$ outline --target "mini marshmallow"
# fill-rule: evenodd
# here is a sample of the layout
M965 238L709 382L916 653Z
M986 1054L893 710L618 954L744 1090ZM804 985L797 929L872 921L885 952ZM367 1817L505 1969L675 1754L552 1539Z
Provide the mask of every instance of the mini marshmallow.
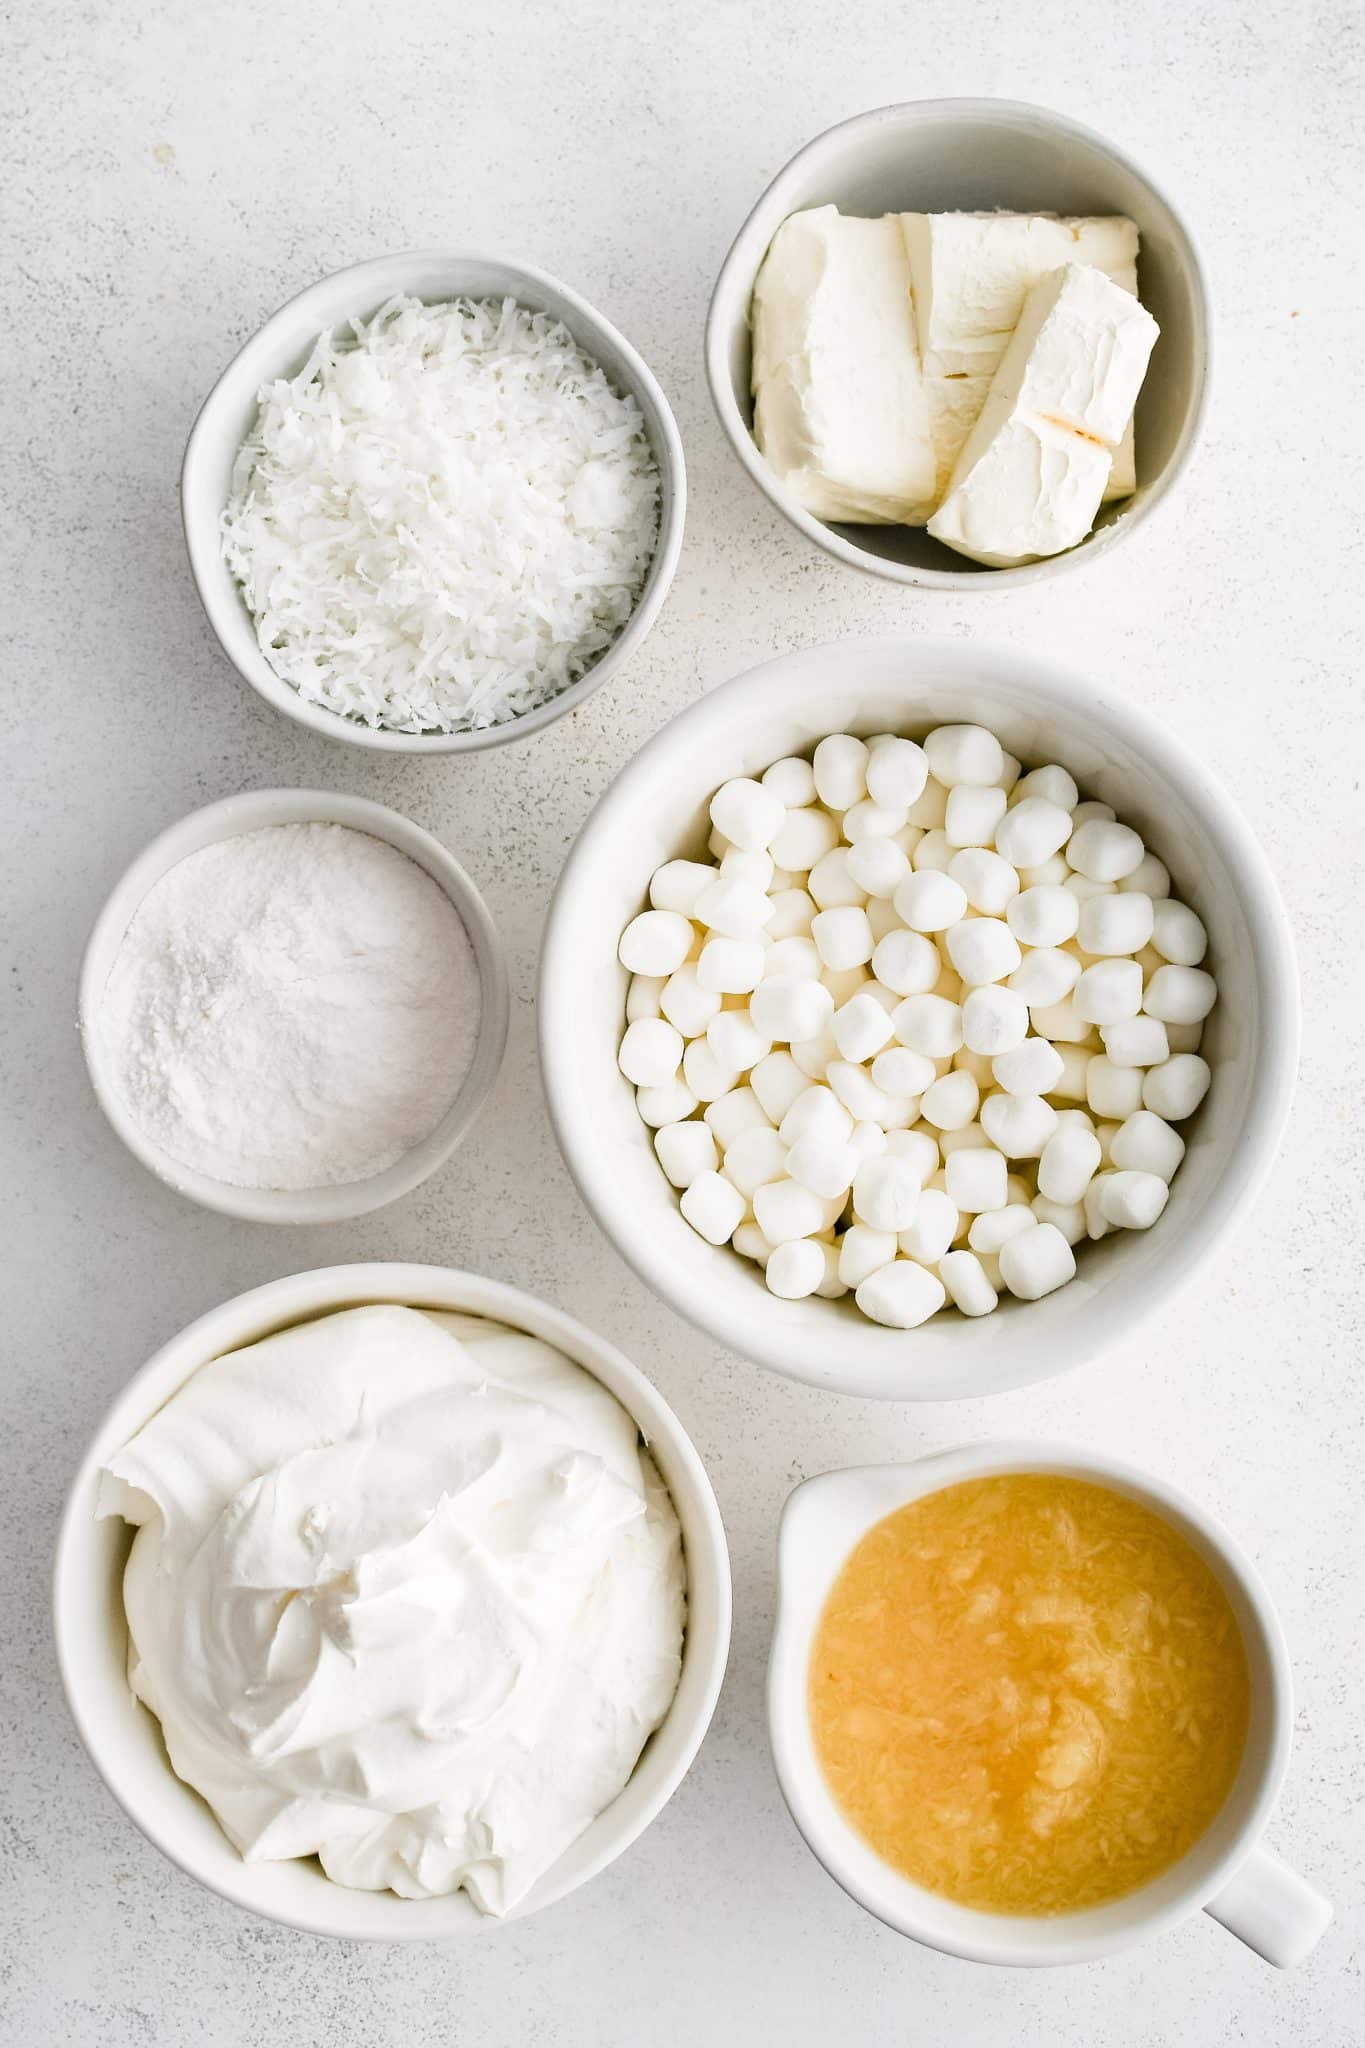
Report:
M1141 968L1135 960L1115 958L1102 960L1082 971L1069 997L1079 1017L1094 1025L1112 1024L1137 1015L1144 1006Z
M756 887L766 895L772 892L777 871L769 852L731 847L724 854L719 865L718 873L722 881Z
M911 859L915 871L946 872L956 855L956 851L948 840L945 831L939 827L925 832L916 844Z
M1112 1142L1121 1127L1118 1123L1102 1120L1095 1125L1095 1134L1101 1147L1102 1167L1107 1170L1111 1165L1111 1152Z
M806 1088L789 1110L779 1126L779 1133L783 1143L790 1147L807 1137L813 1137L827 1143L846 1143L850 1137L854 1121L828 1087L818 1084Z
M855 1123L849 1142L859 1151L861 1157L879 1156L888 1149L888 1133L875 1121L866 1120ZM892 1133L898 1137L903 1133Z
M761 939L716 937L705 942L696 964L698 982L702 988L717 993L748 993L756 989L762 977L765 963L765 949Z
M752 1129L770 1129L768 1120L751 1088L741 1086L713 1099L704 1110L704 1119L724 1153L743 1134Z
M973 1146L954 1150L946 1157L944 1171L946 1193L959 1210L973 1215L1004 1207L1007 1195L1007 1167L1004 1155L992 1148Z
M1142 1068L1162 1064L1169 1056L1169 1043L1165 1025L1159 1019L1141 1015L1100 1028L1107 1058L1116 1066Z
M919 993L905 998L893 1012L893 1026L897 1039L912 1050L933 1059L950 1058L962 1045L962 1013L960 1004L933 993Z
M1020 967L1022 960L1021 951L1007 924L996 918L983 916L967 919L950 929L947 935L947 948L953 967L965 984L979 985L1000 981Z
M871 1064L871 1075L874 1083L889 1094L903 1099L918 1098L935 1081L937 1074L935 1061L908 1047L897 1045L878 1053Z
M867 792L879 805L908 809L923 794L929 773L929 765L924 750L914 742L900 737L884 736L870 747L865 773Z
M894 907L906 926L919 933L945 931L965 917L968 904L965 889L945 872L929 869L916 872L899 885L894 895Z
M814 1081L823 1081L828 1065L838 1059L838 1049L831 1030L827 1028L808 1039L790 1041L791 1057L805 1076Z
M1111 1145L1111 1158L1114 1168L1154 1174L1169 1184L1183 1159L1186 1149L1184 1140L1162 1117L1146 1109L1139 1109L1129 1114Z
M781 1123L795 1102L808 1086L807 1079L787 1051L775 1050L757 1063L749 1075L749 1084L769 1120L775 1125Z
M891 1328L911 1329L924 1322L942 1306L946 1298L946 1290L937 1276L912 1260L900 1258L878 1268L857 1287L855 1298L858 1308L873 1321Z
M820 979L823 972L823 963L815 943L808 935L794 934L789 937L774 939L766 947L762 980L780 978L801 978Z
M1022 1045L1028 1035L1030 1020L1029 1007L1020 994L998 983L974 987L965 995L962 1007L962 1026L965 1047L970 1051L992 1059Z
M864 1067L851 1062L836 1059L829 1064L825 1074L830 1088L855 1121L876 1121L886 1130L910 1122L913 1113L912 1104L891 1096L877 1086Z
M1006 904L1004 913L1010 929L1022 946L1047 948L1060 947L1077 933L1081 907L1074 895L1063 887L1036 886L1024 890Z
M774 791L749 778L737 778L723 784L712 799L709 812L713 825L732 845L747 850L767 849L776 836L786 816L786 807Z
M905 810L878 805L869 798L865 798L845 812L842 821L842 836L850 848L870 838L889 837L904 827L908 821Z
M843 1234L839 1244L839 1276L847 1288L855 1289L871 1274L894 1259L898 1249L897 1237L894 1233L874 1230L866 1225L855 1223Z
M810 1241L817 1245L821 1253L823 1270L821 1280L814 1292L823 1299L838 1299L849 1291L839 1274L839 1252L837 1244L824 1237Z
M1095 1028L1085 1019L1080 1016L1072 999L1068 996L1055 1003L1031 1006L1030 1015L1034 1032L1054 1043L1060 1051L1066 1044L1085 1045L1094 1050L1096 1037Z
M696 919L714 932L733 938L756 938L769 923L773 914L773 904L765 890L752 883L728 879L722 876L700 893L695 910Z
M850 846L847 861L848 872L853 881L872 898L891 899L896 889L912 873L910 859L893 838L885 835L866 836Z
M809 873L829 853L838 846L838 828L825 811L813 808L789 809L768 849L777 865L794 873Z
M1022 996L1031 1007L1046 1007L1061 1001L1073 988L1082 970L1081 963L1075 955L1057 948L1041 947L1031 950L1008 978L1007 985Z
M990 1313L998 1305L998 1296L988 1277L980 1259L974 1253L959 1250L947 1253L938 1261L938 1272L950 1298L962 1314L975 1318Z
M777 1132L764 1125L755 1125L742 1131L725 1147L722 1172L750 1202L759 1187L786 1176L788 1151ZM708 1128L705 1124L686 1128Z
M620 939L618 953L621 963L632 973L658 977L669 976L688 959L695 935L691 921L680 913L663 910L650 910L640 914L628 924Z
M772 1251L765 1265L765 1281L770 1292L783 1299L803 1299L814 1293L825 1278L825 1262L822 1248L811 1239L796 1239L778 1244Z
M814 749L813 772L816 790L822 804L834 811L846 811L867 795L866 773L870 757L868 748L863 741L847 734L836 734L823 739Z
M1077 1270L1074 1254L1064 1234L1051 1224L1037 1223L1034 1228L1022 1231L1004 1244L997 1255L1003 1282L1018 1299L1036 1301L1071 1280Z
M944 1161L956 1150L972 1148L989 1149L991 1142L984 1128L978 1122L953 1130L935 1130L927 1124L917 1125L917 1130L936 1139L939 1150Z
M1058 1115L1055 1109L1040 1096L1002 1094L989 1095L980 1107L980 1122L990 1141L1007 1159L1038 1159L1058 1130Z
M1032 868L1049 859L1066 844L1073 831L1070 811L1037 795L1030 794L1010 808L999 824L995 837L996 851L1016 868Z
M1154 906L1154 923L1150 941L1165 961L1182 966L1197 967L1203 959L1207 950L1207 932L1200 918L1186 906L1172 899L1167 899Z
M1093 1055L1089 1048L1078 1045L1061 1045L1056 1048L1062 1061L1062 1072L1047 1093L1061 1101L1079 1103L1086 1100L1088 1066Z
M956 1069L932 1083L921 1098L921 1114L925 1121L942 1131L962 1129L975 1120L980 1099L979 1085L971 1073Z
M1003 789L993 786L983 786L964 783L949 790L943 830L950 844L959 848L984 848L990 845L1005 815L1007 799Z
M1165 1019L1166 1025L1169 1045L1172 1055L1198 1053L1202 1042L1203 1023L1184 1024Z
M789 1177L825 1200L847 1195L865 1155L852 1143L832 1143L817 1136L800 1139L787 1154L786 1170Z
M807 879L808 891L821 911L835 908L866 905L867 894L854 880L848 866L849 848L837 846L822 857L811 870Z
M878 943L891 932L903 927L891 901L883 898L869 897L865 909L874 938Z
M651 906L656 910L680 914L690 919L699 895L716 880L716 869L709 864L678 859L666 863L656 870L650 882L649 893Z
M1169 963L1159 968L1152 976L1146 987L1141 1006L1146 1013L1168 1024L1200 1024L1213 1007L1217 997L1217 988L1212 976L1199 968Z
M1115 883L1135 870L1145 851L1141 838L1133 829L1116 821L1111 811L1101 817L1094 806L1080 806L1073 815L1075 826L1066 849L1066 857L1073 870L1090 880L1103 883Z
M825 966L838 971L864 965L871 959L875 944L865 911L859 907L845 906L822 910L813 921L811 934Z
M1003 770L1004 754L999 740L985 728L975 725L945 725L929 733L923 744L930 775L948 790L962 783L987 785L997 783Z
M907 815L910 825L922 830L941 829L946 816L947 788L930 775L920 796L912 802Z
M1162 1064L1147 1071L1143 1084L1143 1105L1168 1121L1181 1121L1193 1115L1207 1092L1211 1079L1211 1067L1196 1053L1182 1053L1174 1055Z
M941 962L932 940L918 932L898 928L878 941L871 956L871 971L883 986L902 996L928 992L933 988L941 970Z
M1097 1173L1085 1189L1082 1204L1087 1236L1092 1241L1098 1241L1110 1233L1113 1227L1104 1215L1102 1206L1105 1185L1114 1177L1112 1170L1106 1169Z
M978 1215L971 1222L967 1241L971 1250L978 1254L998 1253L1004 1244L1024 1230L1038 1227L1039 1220L1028 1205L1007 1203L1003 1208Z
M959 1211L945 1192L927 1187L921 1192L912 1222L899 1233L899 1249L907 1256L928 1265L934 1265L948 1252L959 1229Z
M869 995L856 994L836 1011L833 1021L832 1030L842 1058L856 1063L872 1059L887 1043L893 1033L892 1020L882 1005Z
M1012 791L1022 775L1022 764L1019 759L1007 751L1003 751L1001 772L998 781L1007 794Z
M823 1200L810 1190L788 1178L767 1183L759 1187L752 1198L755 1218L767 1239L774 1247L793 1239L812 1236L825 1227L825 1206Z
M1094 820L1114 820L1117 814L1110 805L1094 800L1088 800L1073 807L1073 827L1078 827L1082 824Z
M698 1100L679 1074L660 1086L636 1088L636 1107L642 1119L649 1127L661 1127L668 1123L683 1121L691 1116L698 1106Z
M709 1103L734 1090L740 1078L738 1069L721 1066L705 1037L689 1042L682 1056L683 1077L688 1086L702 1103Z
M1063 1058L1050 1042L1043 1038L1029 1036L1013 1048L995 1056L992 1063L994 1082L1009 1094L1022 1097L1044 1095L1050 1092L1063 1070Z
M813 770L810 763L798 757L787 757L771 765L760 778L762 785L773 793L788 811L811 805L816 799L816 786Z
M726 1243L745 1216L747 1204L744 1197L730 1181L713 1171L703 1173L683 1192L680 1205L683 1216L695 1231L715 1247Z
M1050 1201L1044 1196L1039 1195L1034 1197L1030 1206L1038 1222L1050 1224L1058 1229L1072 1247L1086 1235L1085 1203L1061 1204ZM1092 1179L1091 1188L1096 1184Z
M1058 853L1036 866L1019 869L1021 887L1024 891L1040 887L1062 887L1072 874L1062 853Z
M772 915L765 929L765 935L769 941L779 941L791 937L808 935L817 907L806 890L794 887L777 892L772 899Z
M1119 881L1117 886L1120 892L1136 891L1148 895L1154 902L1169 896L1171 885L1169 872L1161 861L1149 852L1145 852L1137 867Z
M1066 877L1063 886L1074 898L1079 906L1095 898L1117 894L1117 886L1114 882L1094 880L1073 872Z
M730 1241L734 1250L744 1257L765 1267L773 1249L755 1222L746 1219L737 1226Z
M860 992L870 991L874 986L865 967L833 968L822 963L819 978L834 1000L836 1012Z
M1069 813L1073 812L1079 800L1079 791L1075 781L1068 771L1056 764L1050 764L1034 770L1021 777L1012 794L1016 806L1027 798L1034 797L1044 799Z
M1107 1055L1095 1055L1089 1062L1086 1072L1086 1102L1094 1116L1120 1121L1132 1115L1141 1105L1142 1071L1135 1067L1118 1066Z
M1039 1192L1052 1201L1066 1205L1082 1200L1085 1189L1101 1164L1101 1148L1092 1131L1069 1124L1057 1131L1045 1146L1039 1159L1038 1178Z
M626 1004L626 1018L628 1023L658 1017L661 1013L661 997L667 978L633 975L628 986Z
M940 1142L936 1133L924 1126L911 1130L898 1130L887 1133L886 1150L909 1162L925 1182L939 1169L940 1155Z
M714 1135L704 1122L689 1120L666 1125L654 1131L654 1149L666 1176L675 1187L683 1191L703 1174L718 1171L719 1153Z
M954 855L948 867L948 875L962 887L972 908L988 916L1007 914L1009 904L1019 892L1019 878L1014 868L998 854L983 846L968 846Z
M977 1083L979 1089L989 1089L993 1082L993 1068L991 1058L971 1050L965 1045L952 1056L952 1067L970 1073Z
M618 1066L627 1079L640 1086L656 1086L665 1084L673 1078L683 1057L684 1041L676 1028L661 1017L636 1019L627 1026L618 1051Z
M1101 956L1136 954L1153 936L1154 906L1150 898L1139 892L1117 893L1093 897L1080 904L1077 937L1080 948L1087 954Z
M853 1182L853 1208L857 1220L878 1231L897 1232L907 1229L913 1220L921 1193L921 1179L912 1162L888 1153L861 1161Z
M1146 1229L1156 1222L1166 1206L1169 1190L1166 1181L1156 1174L1138 1170L1120 1170L1107 1175L1099 1200L1100 1211L1104 1220L1115 1228Z
M722 1010L708 1023L706 1037L720 1064L746 1073L770 1052L772 1044L757 1031L747 1010Z
M834 999L822 983L810 978L777 977L762 982L754 988L749 1013L757 1031L774 1044L812 1039L829 1025L834 1012Z

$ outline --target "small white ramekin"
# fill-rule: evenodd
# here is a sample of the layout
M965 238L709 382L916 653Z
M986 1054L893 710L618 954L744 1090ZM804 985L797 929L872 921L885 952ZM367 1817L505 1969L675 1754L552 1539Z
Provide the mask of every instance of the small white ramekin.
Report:
M435 837L395 811L360 797L308 790L268 790L239 794L194 812L160 834L127 869L102 908L86 947L79 983L78 1016L82 1044L94 1092L110 1124L136 1158L167 1185L201 1206L249 1221L289 1225L335 1222L369 1213L410 1192L444 1165L469 1129L493 1086L504 1053L509 1019L508 978L502 944L485 903L464 869ZM364 832L395 847L427 872L452 902L468 934L481 984L482 1008L473 1062L453 1102L428 1136L383 1172L358 1181L306 1190L241 1188L185 1166L148 1138L130 1113L110 1071L97 1020L106 984L129 924L152 886L174 866L203 847L265 827L301 823L333 824Z
M625 665L649 633L666 598L680 555L686 504L685 454L669 403L650 369L624 336L574 290L540 270L499 257L427 249L390 255L346 268L315 283L278 310L228 364L199 411L187 444L181 479L182 515L192 575L213 631L239 674L275 709L324 736L365 748L410 754L467 753L529 737L572 710ZM655 555L632 616L610 647L580 679L532 712L480 731L407 733L368 726L306 699L276 673L262 652L242 594L222 555L221 518L229 500L234 462L256 418L260 388L270 380L299 372L320 332L371 316L399 293L433 304L461 297L511 299L560 320L620 393L634 397L641 410L660 476L660 527Z
M904 1465L857 1468L822 1475L799 1485L786 1502L779 1534L779 1606L767 1681L770 1742L781 1789L797 1826L818 1859L851 1897L886 1924L927 1945L974 1962L1030 1967L1091 1961L1154 1936L1201 1907L1277 1967L1289 1967L1309 1952L1332 1919L1330 1902L1263 1846L1261 1838L1288 1768L1293 1726L1292 1676L1283 1634L1269 1597L1249 1560L1211 1516L1171 1486L1106 1455L1062 1445L1021 1442L975 1443ZM827 1597L848 1554L870 1527L912 1500L965 1480L1012 1472L1044 1472L1093 1481L1141 1502L1174 1526L1216 1574L1231 1603L1245 1643L1251 1674L1251 1716L1242 1764L1229 1797L1209 1829L1170 1870L1127 1896L1088 1911L1048 1917L1000 1915L967 1908L918 1886L884 1861L847 1821L825 1782L809 1726L808 1683L811 1646Z
M538 1014L542 1070L552 1122L570 1170L600 1225L637 1272L665 1301L724 1345L786 1376L834 1391L910 1401L975 1397L1028 1385L1089 1359L1170 1304L1244 1212L1273 1162L1293 1092L1299 1033L1297 981L1288 924L1263 853L1240 813L1206 766L1112 683L1072 674L1021 650L977 643L887 639L814 648L778 657L713 690L657 733L608 788L572 848L551 907L542 952ZM781 1300L767 1290L760 1269L726 1247L714 1248L687 1226L617 1062L628 978L616 959L620 931L646 903L653 870L676 855L706 858L709 799L727 778L757 775L782 755L806 753L826 733L924 732L936 724L966 720L989 726L1027 766L1056 761L1071 769L1085 794L1111 803L1171 869L1175 891L1204 918L1220 997L1204 1036L1214 1082L1196 1118L1182 1129L1189 1145L1162 1218L1149 1232L1121 1232L1079 1248L1077 1278L1040 1302L1005 1301L995 1314L973 1320L946 1313L904 1334L875 1326L845 1300Z
M730 1635L731 1583L724 1527L705 1469L679 1420L641 1371L611 1345L559 1310L521 1291L477 1275L422 1264L348 1265L287 1276L224 1303L175 1337L130 1380L101 1424L69 1492L59 1536L54 1575L54 1630L63 1685L79 1734L103 1779L135 1826L178 1867L224 1898L249 1911L309 1933L389 1941L449 1938L499 1926L462 1892L426 1901L351 1889L328 1880L315 1859L247 1863L229 1843L206 1804L172 1772L156 1719L134 1698L127 1681L128 1636L120 1587L133 1531L116 1518L95 1518L101 1468L205 1362L291 1325L355 1305L386 1302L481 1315L543 1339L595 1376L634 1417L671 1494L682 1528L688 1583L687 1623L680 1685L666 1718L647 1744L627 1785L505 1919L520 1920L566 1896L616 1859L658 1815L688 1771L709 1725L724 1676Z
M1128 156L1084 125L1049 110L1005 100L960 98L894 104L857 115L815 137L778 173L742 226L718 275L706 321L705 350L708 381L722 428L745 472L795 528L838 561L899 583L940 590L993 592L1043 580L1108 556L1166 497L1187 465L1204 418L1211 352L1211 313L1206 277L1192 235L1166 195ZM1162 327L1137 406L1137 492L1101 510L1092 536L1062 555L1014 568L991 568L960 556L918 528L826 524L804 510L772 473L753 440L749 314L754 282L773 235L788 214L829 203L854 216L904 211L988 211L1127 215L1140 229L1140 297Z

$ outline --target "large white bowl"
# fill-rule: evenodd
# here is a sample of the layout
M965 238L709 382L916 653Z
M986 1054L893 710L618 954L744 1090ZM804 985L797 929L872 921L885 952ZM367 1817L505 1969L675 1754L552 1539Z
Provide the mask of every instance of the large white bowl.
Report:
M786 1376L825 1388L879 1398L938 1399L986 1395L1044 1379L1089 1358L1172 1300L1238 1219L1271 1166L1289 1106L1297 1061L1299 1013L1292 943L1278 894L1258 842L1217 780L1163 726L1125 701L1118 685L1069 674L1040 658L1005 647L887 639L804 650L769 661L714 691L672 721L636 756L602 797L571 852L551 907L542 953L539 1008L541 1062L552 1122L571 1173L603 1230L655 1292L717 1340ZM1202 1048L1214 1069L1209 1097L1185 1131L1189 1146L1163 1217L1149 1232L1121 1232L1079 1250L1077 1278L1037 1304L1007 1300L994 1315L973 1321L943 1313L909 1334L874 1326L845 1299L784 1301L768 1293L758 1266L708 1244L686 1225L616 1061L627 978L615 955L621 929L644 906L653 869L678 854L704 858L709 798L726 778L752 775L834 731L922 733L935 724L968 720L988 725L1026 765L1061 761L1089 795L1111 803L1171 868L1175 891L1204 917L1220 994Z
M96 921L84 955L79 985L78 1022L92 1088L109 1122L132 1154L168 1186L201 1206L249 1221L287 1225L335 1222L369 1213L412 1191L446 1163L475 1120L495 1082L504 1052L509 1020L509 991L503 947L492 918L472 880L438 839L396 811L356 796L305 790L244 792L193 812L159 835L136 859L115 886ZM427 1136L385 1170L357 1181L298 1190L240 1187L186 1166L153 1141L132 1116L115 1081L97 1023L106 984L131 921L151 888L175 865L206 846L262 828L301 823L332 824L367 833L390 844L426 871L452 902L468 935L481 984L482 1006L473 1061L452 1103Z
M205 612L225 652L242 677L279 711L325 736L372 749L413 754L470 752L531 736L580 704L637 652L662 608L680 555L686 503L685 464L681 440L667 399L649 368L628 341L578 293L542 271L496 257L437 250L388 255L334 273L305 290L276 312L230 362L205 400L189 437L181 477L182 514L191 569ZM398 293L434 304L458 297L512 299L559 319L620 393L633 396L640 406L660 476L660 527L656 552L632 616L610 647L578 681L526 715L480 731L407 733L368 726L308 700L277 674L263 654L242 594L222 555L221 526L237 455L255 420L262 385L301 370L319 333L371 315Z
M656 1817L686 1774L704 1737L718 1697L728 1655L731 1591L727 1546L718 1507L701 1461L676 1416L637 1367L586 1327L531 1295L474 1274L414 1264L361 1264L291 1275L235 1298L191 1324L135 1375L105 1417L81 1464L65 1506L53 1581L56 1643L63 1684L81 1738L110 1790L139 1829L180 1868L235 1905L306 1932L365 1939L418 1940L470 1934L502 1923L480 1913L464 1892L426 1901L349 1889L327 1879L315 1859L248 1863L233 1849L205 1802L173 1774L155 1718L133 1697L126 1678L128 1639L121 1582L134 1531L117 1519L95 1519L99 1474L104 1465L208 1360L291 1325L350 1306L385 1301L484 1316L540 1337L595 1375L636 1419L672 1497L683 1531L688 1603L681 1680L666 1719L649 1740L626 1787L505 1918L521 1919L575 1890L620 1855Z
M1118 148L1079 123L1045 109L1003 100L961 98L890 105L849 119L813 139L777 174L739 231L719 274L708 313L705 341L708 380L720 422L743 468L794 526L836 559L893 581L930 588L981 591L1033 582L1107 556L1165 498L1189 460L1202 422L1209 378L1211 312L1204 272L1190 231L1154 181ZM990 211L1128 215L1140 228L1139 294L1162 328L1136 408L1137 492L1101 510L1092 537L1057 557L1011 569L989 568L952 551L918 527L826 524L807 512L778 481L753 441L749 312L755 278L778 225L794 211L832 203L848 214L870 216L899 211Z

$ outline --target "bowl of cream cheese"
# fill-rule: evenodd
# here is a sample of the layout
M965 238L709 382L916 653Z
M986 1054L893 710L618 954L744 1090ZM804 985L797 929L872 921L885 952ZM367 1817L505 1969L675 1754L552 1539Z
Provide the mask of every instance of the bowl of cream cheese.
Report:
M454 1937L554 1903L612 1862L658 1814L692 1763L713 1713L729 1650L730 1576L723 1526L705 1470L679 1422L636 1365L559 1310L492 1280L435 1267L378 1263L295 1274L225 1303L172 1340L131 1380L103 1422L72 1486L58 1544L54 1596L57 1648L67 1699L89 1755L130 1818L178 1866L233 1903L306 1932L394 1940Z

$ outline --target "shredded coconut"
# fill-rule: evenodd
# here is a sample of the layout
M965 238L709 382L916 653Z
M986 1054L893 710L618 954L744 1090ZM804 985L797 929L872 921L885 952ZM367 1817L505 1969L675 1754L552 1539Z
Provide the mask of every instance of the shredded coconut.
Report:
M303 697L371 726L414 732L486 729L534 709L585 674L628 622L650 566L658 535L659 477L637 402L618 394L561 323L515 303L462 300L436 307L397 297L366 323L320 337L299 376L263 387L257 421L238 457L223 525L224 557L241 586L266 659Z
M298 824L259 829L203 848L168 871L150 890L128 927L106 986L96 1026L126 1108L145 1135L183 1165L236 1186L296 1190L363 1180L387 1168L433 1131L454 1099L474 1056L482 993L470 939L450 899L414 861L369 834L334 825Z

